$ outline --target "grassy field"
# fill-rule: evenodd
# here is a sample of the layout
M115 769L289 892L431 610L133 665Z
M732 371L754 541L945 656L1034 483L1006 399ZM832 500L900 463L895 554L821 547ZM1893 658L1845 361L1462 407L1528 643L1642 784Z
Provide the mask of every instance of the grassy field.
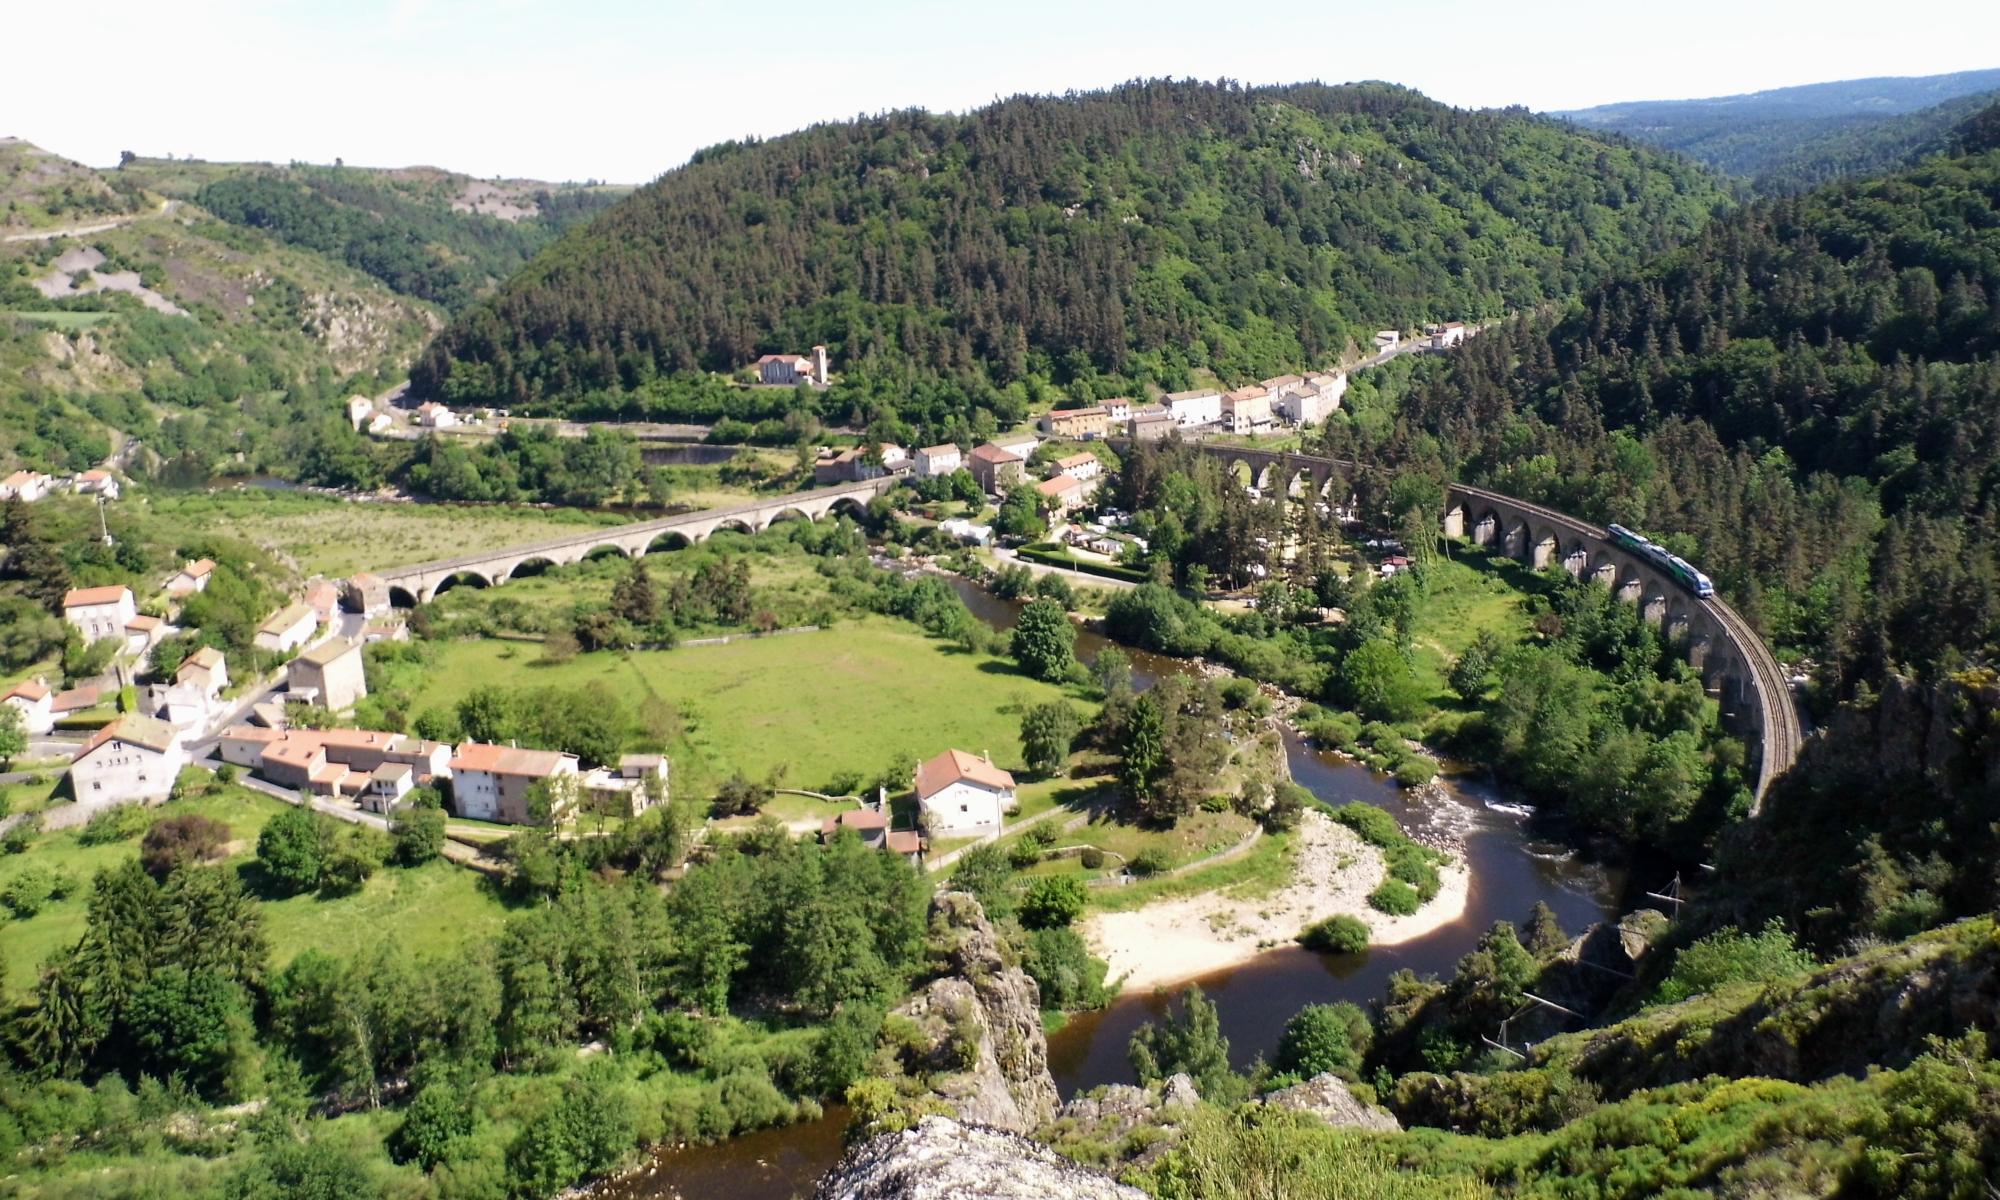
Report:
M119 314L108 312L27 311L11 310L0 310L0 319L12 318L64 331L87 329L117 319Z
M1535 585L1531 574L1510 560L1492 558L1453 545L1454 559L1439 559L1428 575L1428 593L1412 633L1415 648L1414 667L1428 699L1439 707L1452 707L1459 700L1445 680L1453 663L1482 631L1492 633L1503 646L1515 644L1530 632L1525 588Z
M346 956L392 937L417 954L442 952L497 931L507 911L482 875L441 861L419 869L383 868L355 895L329 899L308 895L263 902L261 907L273 968L281 967L309 946ZM90 881L97 872L136 855L140 833L118 842L83 846L75 829L45 833L23 854L0 858L0 889L18 873L36 867L71 876L77 885L65 899L50 902L33 918L0 920L0 942L5 942L3 993L17 996L33 986L39 964L75 943L84 931ZM230 863L240 868L252 861L257 833L282 806L280 802L242 788L222 788L208 795L163 806L155 815L196 812L226 823L232 834Z
M1060 688L1023 676L1010 662L987 655L963 653L897 620L868 616L815 632L661 651L587 653L553 665L539 660L539 647L518 643L470 641L443 644L412 690L411 712L454 704L479 684L575 686L601 680L634 706L650 692L676 707L685 733L670 751L677 794L703 796L735 770L759 779L783 765L786 785L821 790L843 772L872 778L903 753L920 760L952 747L991 754L1003 767L1020 768L1019 720L1023 709L1063 694Z
M622 514L502 506L452 507L431 505L352 503L315 495L248 488L197 494L159 494L149 499L154 517L192 527L214 524L291 560L301 572L340 576L552 537L578 527L627 523L636 518Z

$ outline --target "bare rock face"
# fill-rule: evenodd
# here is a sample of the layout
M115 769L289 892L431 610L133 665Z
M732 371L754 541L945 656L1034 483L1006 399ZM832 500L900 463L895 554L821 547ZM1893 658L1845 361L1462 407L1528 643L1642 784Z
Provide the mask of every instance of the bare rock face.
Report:
M1323 1073L1299 1084L1266 1094L1262 1100L1266 1105L1312 1115L1335 1127L1390 1133L1402 1131L1400 1123L1390 1112L1363 1103L1353 1095L1344 1081L1330 1073Z
M1004 959L1000 942L975 898L962 892L943 892L932 898L930 935L943 957L946 974L925 987L895 1012L916 1024L923 1038L902 1053L904 1071L927 1078L930 1090L943 1099L961 1121L1024 1134L1052 1119L1059 1099L1048 1069L1046 1040L1041 1023L1038 986L1030 976Z
M966 1124L943 1117L926 1117L912 1129L880 1135L852 1149L817 1185L814 1200L1142 1200L1146 1194L1068 1160L1020 1134Z

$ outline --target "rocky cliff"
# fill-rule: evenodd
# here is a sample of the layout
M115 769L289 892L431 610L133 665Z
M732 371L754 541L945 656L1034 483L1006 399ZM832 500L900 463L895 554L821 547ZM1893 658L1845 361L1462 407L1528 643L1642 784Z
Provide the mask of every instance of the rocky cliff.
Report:
M877 1136L853 1150L820 1182L814 1200L1142 1200L1146 1193L1118 1183L1105 1174L1080 1166L1020 1134L963 1124L945 1117L933 1116L922 1119L913 1129Z

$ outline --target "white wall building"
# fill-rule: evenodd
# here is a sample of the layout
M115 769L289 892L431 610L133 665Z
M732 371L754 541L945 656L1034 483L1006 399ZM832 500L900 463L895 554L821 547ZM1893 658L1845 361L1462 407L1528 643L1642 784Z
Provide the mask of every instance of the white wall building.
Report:
M24 502L35 502L45 497L54 483L49 475L24 469L13 472L0 481L0 500L18 499Z
M114 804L166 797L187 760L179 730L161 721L128 712L101 729L72 760L68 775L78 804Z
M1220 393L1212 389L1198 389L1167 394L1164 401L1179 426L1184 428L1219 423L1222 415L1222 398Z
M304 645L318 627L318 620L312 609L302 603L292 603L269 618L257 629L252 642L257 648L282 653Z
M135 600L130 589L119 584L89 588L73 589L66 594L63 605L65 621L78 630L84 641L88 643L114 637L123 640L127 635L127 627L137 615Z
M0 702L16 710L20 714L23 730L30 735L48 734L54 727L53 693L43 678L38 677L17 684L0 698Z
M914 474L922 479L950 474L963 466L963 454L956 444L944 444L936 446L920 448L916 451Z
M932 838L988 835L1000 832L1004 815L1018 809L1014 778L987 758L952 749L920 765L916 770L915 785L921 823Z

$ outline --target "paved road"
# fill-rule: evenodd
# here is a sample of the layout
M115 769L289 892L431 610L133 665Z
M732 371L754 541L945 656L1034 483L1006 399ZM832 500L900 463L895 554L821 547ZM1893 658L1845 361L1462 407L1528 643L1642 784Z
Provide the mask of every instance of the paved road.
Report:
M1127 589L1137 587L1137 582L1060 567L1021 557L1013 550L995 546L992 551L996 559L1002 563L1027 567L1037 577L1051 574L1060 576L1079 586L1087 586L1117 589Z

